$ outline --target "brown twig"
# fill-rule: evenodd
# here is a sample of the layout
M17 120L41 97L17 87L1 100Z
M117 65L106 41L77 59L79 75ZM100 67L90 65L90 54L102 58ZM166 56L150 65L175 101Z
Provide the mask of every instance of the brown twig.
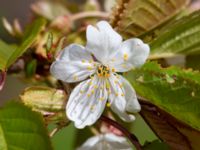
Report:
M98 17L108 19L109 15L108 13L99 11L88 11L86 12L82 12L75 14L70 17L71 20L74 21L85 18L92 17Z
M122 132L131 142L136 148L138 150L142 150L142 147L137 138L134 134L131 133L125 128L115 121L107 117L102 115L100 118L100 120L109 124L113 126Z

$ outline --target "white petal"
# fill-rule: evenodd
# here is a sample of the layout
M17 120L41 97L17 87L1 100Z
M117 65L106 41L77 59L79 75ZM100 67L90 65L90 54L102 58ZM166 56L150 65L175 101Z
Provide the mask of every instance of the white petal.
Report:
M100 142L103 136L101 135L97 136L94 136L90 138L79 148L76 150L94 150L95 145L99 143L97 142Z
M107 95L106 86L103 80L99 80L95 75L93 79L89 79L79 84L72 92L69 98L69 100L66 107L66 112L69 119L75 122L75 126L78 128L83 128L90 125L94 124L96 121L101 115L105 107L105 106L107 99Z
M115 56L110 58L109 64L118 72L125 72L135 67L139 67L144 64L146 60L148 57L150 49L148 45L149 44L144 44L141 40L136 38L132 38L132 39L127 40L122 43L120 47Z
M121 119L125 121L130 122L136 119L135 118L133 115L131 115L127 114L126 111L127 100L125 99L126 97L125 98L125 93L122 82L120 79L120 77L117 77L113 75L109 78L110 83L111 93L109 95L109 100L111 104L111 108Z
M57 58L56 58L57 60L68 61L66 62L71 61L88 61L93 60L92 56L91 55L88 51L86 51L84 47L80 45L76 44L72 44L66 47L59 53Z
M56 78L65 82L70 82L68 83L81 81L85 79L89 76L93 74L95 72L95 68L96 68L93 63L84 62L84 63L80 61L73 61L67 62L60 60L54 62L53 63L50 68L50 71L52 75Z
M86 50L93 54L98 60L104 64L105 63L106 63L109 58L110 57L116 53L116 51L119 47L122 41L122 37L115 31L112 28L107 21L101 21L97 23L97 28L94 27L90 25L87 28L86 34L87 38L87 41Z
M125 98L127 102L126 105L126 111L133 113L139 112L141 109L141 107L138 101L135 90L133 88L129 82L124 78L121 76L120 76L123 86L125 93Z
M104 136L104 141L106 141L111 145L113 150L123 150L121 149L126 150L132 150L131 146L130 145L127 141L125 137L118 136L114 134L110 133L106 134Z
M95 136L94 136L90 138L79 148L76 150L130 150L132 149L130 144L127 142L126 138L114 135L115 134L110 133L103 135L103 134Z

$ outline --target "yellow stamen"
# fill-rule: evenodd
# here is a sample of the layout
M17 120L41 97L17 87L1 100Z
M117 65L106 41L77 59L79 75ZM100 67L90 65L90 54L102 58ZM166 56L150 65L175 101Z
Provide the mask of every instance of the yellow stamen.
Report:
M111 103L107 102L106 106L109 107L111 106Z
M116 72L115 68L112 68L112 72Z
M118 81L116 80L113 81L115 82L113 83L118 84Z
M91 94L94 94L94 90L93 91L92 89Z
M92 70L94 68L90 66L87 67L88 70Z
M101 101L103 101L105 99L102 97L98 99Z
M124 87L123 86L123 84L119 84L120 88Z
M73 78L75 80L79 79L78 78L77 75L74 75Z
M126 64L122 64L123 69L124 68L127 68Z
M128 59L128 54L126 52L123 56L124 61L127 61Z
M83 94L85 92L81 90L80 89L80 93Z
M107 78L110 77L110 68L108 66L100 65L99 67L98 65L97 72L98 77L103 77Z
M91 107L90 105L90 110L94 110L95 106L96 105L92 105Z

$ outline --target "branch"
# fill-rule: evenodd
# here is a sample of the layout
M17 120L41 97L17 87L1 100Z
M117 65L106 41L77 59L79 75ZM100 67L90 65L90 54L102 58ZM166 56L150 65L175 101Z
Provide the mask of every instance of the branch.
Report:
M127 129L122 126L115 121L107 117L102 115L100 118L100 120L109 124L113 126L122 132L131 142L136 148L138 150L142 150L142 147L137 138L134 134L130 133Z
M92 17L98 17L107 19L109 16L109 14L105 12L97 11L90 11L86 12L83 12L75 14L70 17L71 20L74 21L85 18Z

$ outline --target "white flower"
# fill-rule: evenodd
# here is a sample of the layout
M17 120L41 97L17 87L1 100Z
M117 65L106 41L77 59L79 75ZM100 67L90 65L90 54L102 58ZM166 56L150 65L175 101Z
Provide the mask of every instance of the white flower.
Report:
M139 104L134 90L127 80L120 75L117 75L116 72L126 72L132 69L132 68L141 66L146 60L149 54L149 46L143 43L140 39L134 38L122 42L122 37L116 32L112 28L106 21L101 21L97 23L97 28L90 25L87 28L87 43L86 47L75 44L70 45L63 50L51 66L50 71L56 78L69 83L85 80L75 87L70 96L66 108L66 114L71 121L74 121L77 128L82 128L94 124L101 115L106 105L110 106L113 111L122 119L126 121L131 121L136 118L132 115L127 114L127 112L134 113L140 111L141 108Z
M104 135L104 134L96 136L94 136L90 138L79 148L76 150L132 150L131 146L124 137L117 136L111 133L109 133Z

